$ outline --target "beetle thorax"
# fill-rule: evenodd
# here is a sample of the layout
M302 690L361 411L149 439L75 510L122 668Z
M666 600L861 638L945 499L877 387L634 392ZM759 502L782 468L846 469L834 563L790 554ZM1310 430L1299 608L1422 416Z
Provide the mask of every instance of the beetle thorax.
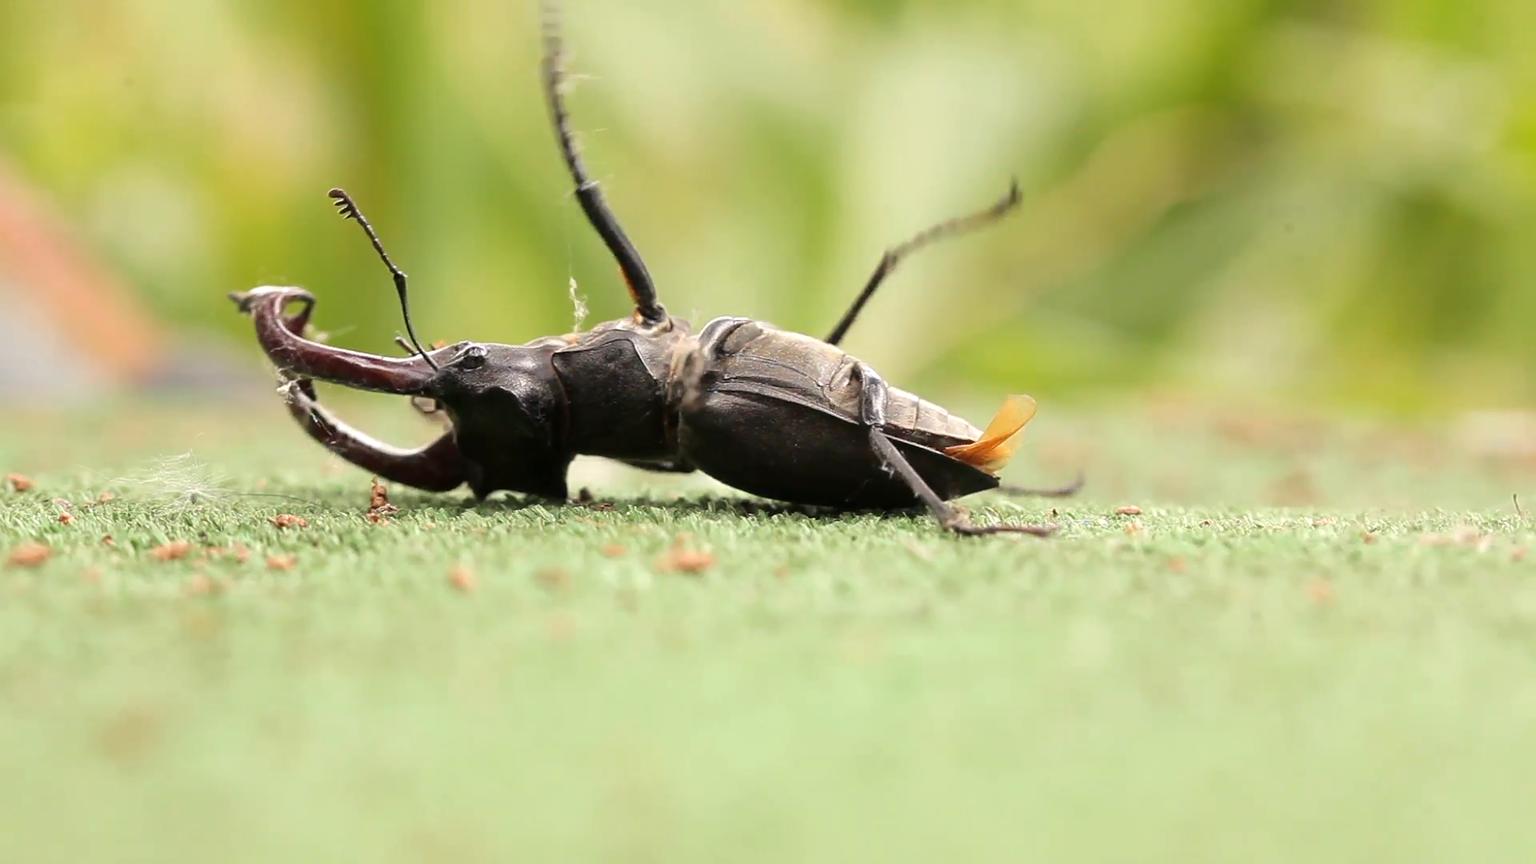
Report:
M687 323L673 318L665 328L650 327L627 320L601 325L553 354L552 363L567 401L567 439L573 452L634 461L670 461L676 454L676 419L667 388L673 354L690 339Z

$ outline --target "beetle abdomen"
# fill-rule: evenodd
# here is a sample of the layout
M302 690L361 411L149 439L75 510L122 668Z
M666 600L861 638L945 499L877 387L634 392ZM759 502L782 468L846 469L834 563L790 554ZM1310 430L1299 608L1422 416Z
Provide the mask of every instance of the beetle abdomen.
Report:
M862 381L856 373L858 361L826 342L745 319L717 319L706 327L680 368L679 445L684 456L706 474L748 492L788 501L858 507L906 507L917 503L911 489L883 465L872 449L860 413ZM906 391L889 388L884 430L937 494L946 499L996 487L997 478L940 452L943 447L972 442L981 432L966 421Z
M720 390L745 392L766 391L828 411L855 422L860 421L860 381L855 371L859 361L839 348L812 337L739 317L713 320L701 333L698 351L707 359L709 376ZM899 388L888 387L885 430L894 435L936 448L975 441L981 433L977 427L931 402Z

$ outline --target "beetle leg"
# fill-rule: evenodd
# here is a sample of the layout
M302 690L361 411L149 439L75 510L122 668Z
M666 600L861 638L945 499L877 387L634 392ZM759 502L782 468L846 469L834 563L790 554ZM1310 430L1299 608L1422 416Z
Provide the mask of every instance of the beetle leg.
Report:
M878 288L906 256L935 241L982 227L1004 217L1021 202L1021 192L1015 179L1004 197L983 210L936 224L886 251L860 293L825 340L828 344L837 345L857 318L865 305Z
M1085 475L1080 471L1072 483L1060 487L1050 488L1026 487L1005 484L1000 486L995 490L1007 495L1027 497L1062 498L1075 496L1085 485Z
M1010 525L976 526L962 510L941 498L921 476L883 430L887 389L883 380L869 367L860 363L857 368L862 382L861 403L861 418L867 427L871 447L884 465L899 476L944 528L964 536L975 536L1005 533L1020 533L1043 537L1052 535L1059 529L1050 525Z
M283 389L289 411L309 435L332 452L355 465L391 481L427 491L448 491L467 481L464 462L451 435L444 435L436 441L416 450L397 448L378 441L340 421L318 403L312 382L306 378L287 381Z
M903 479L944 528L964 536L975 536L1004 533L1020 533L1043 537L1050 536L1058 530L1054 525L1020 525L1008 524L981 526L971 523L968 516L957 507L939 498L900 452L885 433L876 427L869 427L870 443L883 462Z

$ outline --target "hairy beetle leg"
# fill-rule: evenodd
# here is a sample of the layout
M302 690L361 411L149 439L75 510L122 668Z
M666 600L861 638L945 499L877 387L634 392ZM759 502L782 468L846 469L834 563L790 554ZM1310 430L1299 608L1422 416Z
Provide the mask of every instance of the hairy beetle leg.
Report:
M288 380L283 386L283 393L290 413L307 433L333 453L353 464L388 480L426 491L449 491L467 481L464 462L451 435L444 435L434 442L416 450L397 448L378 441L342 422L319 404L311 380L301 378Z
M964 536L976 536L1007 533L1017 533L1040 537L1052 536L1059 529L1054 525L1012 525L978 526L971 523L968 516L957 507L943 500L933 491L890 440L888 436L877 427L870 427L869 434L871 445L882 461L903 479L944 528Z

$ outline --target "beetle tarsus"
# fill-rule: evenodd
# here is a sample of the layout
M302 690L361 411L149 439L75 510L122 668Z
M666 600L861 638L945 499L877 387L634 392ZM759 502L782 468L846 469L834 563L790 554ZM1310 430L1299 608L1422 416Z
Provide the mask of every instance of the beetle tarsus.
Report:
M942 527L961 536L982 536L1007 533L1015 533L1047 538L1057 532L1058 527L1051 525L1017 525L1011 524L980 526L973 524L963 510L943 500L934 492L900 452L885 433L875 426L869 429L869 442L882 462L905 481Z
M1001 534L1023 534L1039 537L1050 537L1060 529L1053 525L1018 525L1008 524L979 526L970 522L968 517L960 515L958 519L945 523L944 527L963 536L985 536Z

